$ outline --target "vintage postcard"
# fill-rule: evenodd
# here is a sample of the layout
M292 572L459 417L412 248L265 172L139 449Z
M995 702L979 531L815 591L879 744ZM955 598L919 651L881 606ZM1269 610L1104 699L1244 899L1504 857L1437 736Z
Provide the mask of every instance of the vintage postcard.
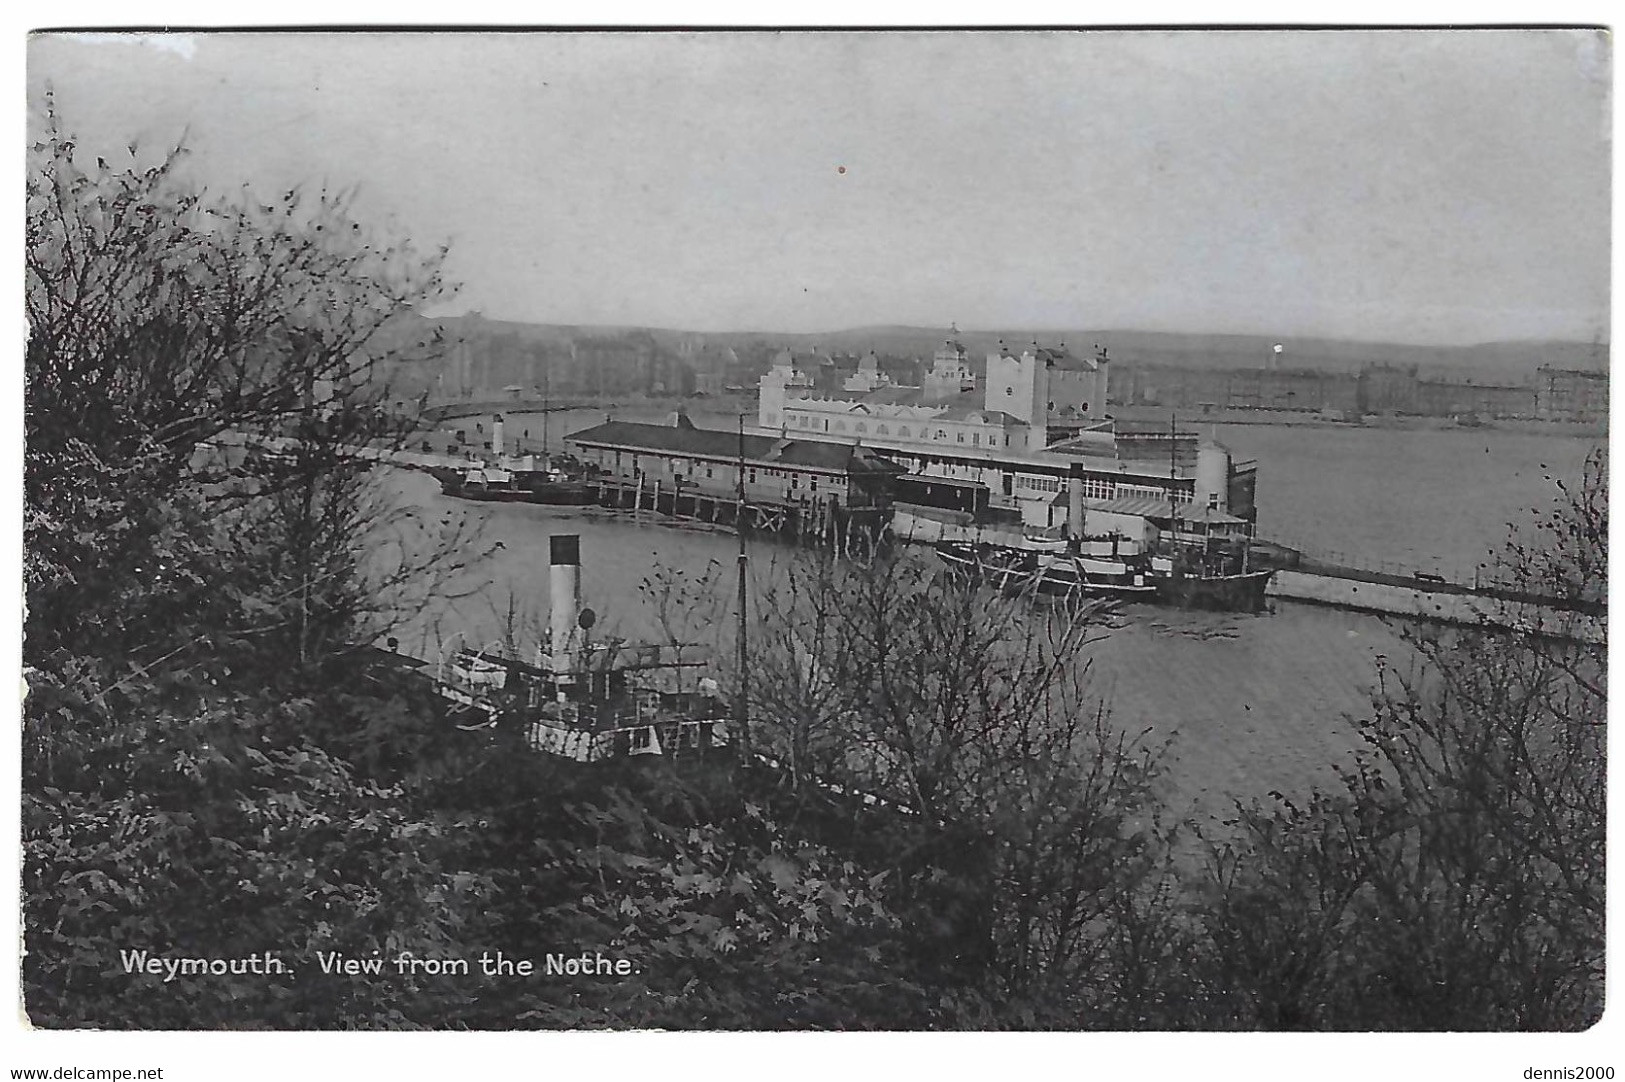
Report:
M1487 30L943 30L39 32L28 43L20 1006L30 1030L1426 1032L1587 1032L1603 1014L1612 39L1604 28ZM1612 1078L1610 1065L1467 1046L1514 1077ZM164 1064L133 1055L49 1066L142 1079ZM391 1071L443 1070L409 1054Z

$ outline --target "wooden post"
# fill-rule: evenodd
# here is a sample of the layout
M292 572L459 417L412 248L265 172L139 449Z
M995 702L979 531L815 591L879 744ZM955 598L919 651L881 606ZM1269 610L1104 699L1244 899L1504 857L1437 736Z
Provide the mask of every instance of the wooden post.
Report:
M641 470L637 477L633 503L634 519L638 518L642 507L642 496L644 476Z

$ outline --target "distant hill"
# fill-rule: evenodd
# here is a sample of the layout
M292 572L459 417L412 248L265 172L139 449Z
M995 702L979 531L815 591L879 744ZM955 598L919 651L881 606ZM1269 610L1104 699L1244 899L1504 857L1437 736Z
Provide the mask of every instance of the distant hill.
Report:
M1091 352L1096 345L1105 347L1114 361L1197 369L1262 367L1277 343L1283 344L1282 367L1353 370L1369 363L1416 364L1423 373L1479 382L1524 381L1541 365L1606 371L1609 344L1562 340L1498 341L1465 346L1439 346L1315 338L1281 338L1258 335L1178 333L1109 329L1011 329L1007 330L963 330L953 334L976 357L997 348L1001 339L1015 350L1036 340L1045 345L1064 343L1075 352ZM767 330L708 332L653 327L540 324L472 316L448 316L428 320L453 335L514 335L525 341L562 343L577 339L648 335L660 346L675 348L685 343L719 349L759 344L832 353L877 353L928 358L951 334L947 328L881 325L814 333L790 333Z
M1434 372L1486 382L1502 378L1523 379L1541 365L1601 370L1607 368L1607 345L1573 341L1503 341L1455 347L1312 338L1277 338L1255 335L1174 333L1110 329L1070 329L1036 331L963 331L954 336L976 355L997 347L1001 338L1015 349L1036 339L1042 344L1064 343L1075 352L1092 351L1096 345L1105 347L1114 360L1192 368L1262 367L1276 343L1282 344L1281 366L1320 369L1356 369L1368 363L1417 364L1424 374ZM930 353L948 337L946 330L891 326L859 328L821 335L782 336L786 341L817 342L821 347L845 351L873 348L881 351Z

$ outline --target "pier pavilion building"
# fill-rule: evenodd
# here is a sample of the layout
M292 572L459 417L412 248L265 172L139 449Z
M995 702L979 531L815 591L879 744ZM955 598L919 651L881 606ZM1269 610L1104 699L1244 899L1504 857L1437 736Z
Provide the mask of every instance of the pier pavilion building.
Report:
M1250 533L1255 520L1256 462L1238 460L1221 444L1189 430L1113 419L1105 414L1109 360L1103 351L1087 358L1035 343L1018 354L1001 342L977 378L964 345L950 337L937 351L921 388L883 387L862 393L819 393L786 351L761 380L757 432L786 438L843 443L866 447L907 468L894 487L900 514L946 515L951 519L1002 517L1045 529L1067 522L1066 493L1074 475L1081 477L1084 500L1108 528L1143 533L1148 522L1177 520L1219 533Z

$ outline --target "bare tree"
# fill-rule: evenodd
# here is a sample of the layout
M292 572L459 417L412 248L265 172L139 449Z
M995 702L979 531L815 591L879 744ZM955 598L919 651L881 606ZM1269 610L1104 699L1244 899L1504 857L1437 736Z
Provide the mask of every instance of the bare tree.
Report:
M1439 933L1432 942L1411 943L1405 973L1434 975L1425 991L1405 987L1398 972L1388 978L1440 1021L1545 1029L1584 1025L1601 1010L1604 947L1606 815L1606 665L1607 497L1606 460L1600 450L1589 457L1579 484L1560 483L1554 509L1539 515L1532 530L1515 530L1505 550L1503 579L1542 603L1507 600L1496 625L1464 633L1428 628L1410 632L1418 663L1412 671L1388 671L1365 736L1386 791L1405 808L1404 860L1390 861L1379 883L1395 916L1410 914L1413 929L1427 917Z
M354 218L348 195L289 191L264 202L246 190L213 200L184 180L179 149L148 165L133 147L127 164L90 163L48 108L28 163L27 233L26 656L32 668L22 730L27 1005L36 1024L72 1026L399 1024L414 993L401 989L337 990L258 979L152 998L105 986L109 944L139 939L225 958L250 941L297 949L446 951L466 915L452 842L459 828L421 800L416 753L437 744L425 688L392 664L376 664L352 649L389 622L440 548L465 557L456 526L413 507L400 480L374 467L407 427L380 407L393 362L433 345L410 342L420 325L411 310L439 295L439 256L376 237Z
M25 301L28 315L25 554L31 605L27 628L31 657L62 649L105 648L156 663L193 644L261 641L302 662L337 644L361 641L388 628L396 608L426 571L444 575L479 550L471 538L389 498L374 467L378 458L399 447L416 422L387 410L391 374L400 364L436 355L439 343L413 312L445 295L440 269L444 254L376 236L355 214L353 192L289 190L265 199L247 190L214 199L182 178L180 146L148 164L135 146L121 167L98 158L93 169L47 100L29 156ZM242 609L226 628L211 620L207 637L195 628L192 609ZM391 561L377 557L378 541L409 539Z
M1366 750L1344 774L1341 791L1316 795L1301 808L1277 793L1275 807L1242 809L1237 836L1215 850L1212 900L1205 914L1216 984L1231 988L1244 1024L1310 1028L1565 1029L1586 1027L1601 1014L1604 966L1606 645L1604 627L1607 555L1606 470L1601 452L1591 456L1578 485L1562 485L1554 511L1539 518L1533 532L1515 531L1503 557L1504 607L1478 628L1413 627L1405 631L1415 657L1383 669L1372 716L1361 726Z
M862 646L851 637L849 606L856 600L843 589L845 573L828 552L808 553L756 576L755 613L750 629L749 715L753 718L753 744L781 761L794 788L822 779L853 781L847 770L854 694L851 678L867 664L858 653Z
M843 560L819 553L793 560L756 592L761 601L752 628L750 699L754 743L782 760L790 784L828 786L880 797L905 810L890 854L902 874L895 888L900 909L913 914L923 951L986 993L1005 1023L1019 1004L1023 1024L1080 1024L1079 1011L1102 1019L1113 988L1138 1000L1169 940L1168 881L1156 881L1168 850L1169 832L1159 820L1155 785L1162 749L1114 727L1089 682L1089 650L1110 629L1109 607L1099 601L1011 596L945 573L911 552L895 552Z

